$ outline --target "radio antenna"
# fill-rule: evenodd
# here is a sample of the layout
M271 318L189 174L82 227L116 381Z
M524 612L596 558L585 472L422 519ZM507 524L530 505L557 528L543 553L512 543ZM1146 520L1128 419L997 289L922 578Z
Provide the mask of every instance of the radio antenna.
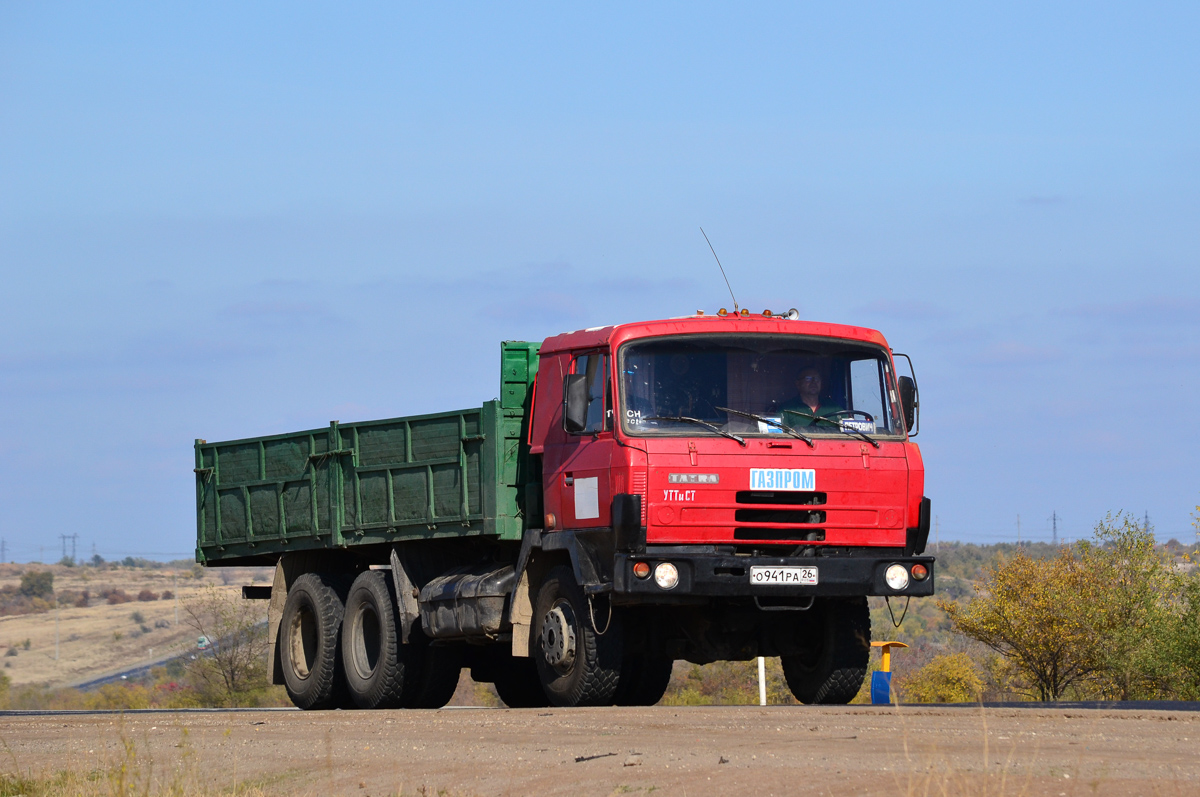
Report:
M709 246L720 269L733 301L734 309L734 313L738 314L740 309L722 265L708 237L701 226L700 228L701 232Z

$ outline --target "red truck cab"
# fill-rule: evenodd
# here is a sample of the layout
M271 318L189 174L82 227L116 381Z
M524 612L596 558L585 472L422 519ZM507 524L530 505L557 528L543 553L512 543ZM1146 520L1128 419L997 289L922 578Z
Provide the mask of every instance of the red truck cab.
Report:
M880 332L859 327L802 321L779 315L706 315L588 329L548 338L542 345L532 411L530 453L542 456L546 533L615 528L613 513L637 503L636 518L620 518L629 529L618 539L613 591L643 596L756 594L754 589L798 595L932 594L932 560L914 561L926 546L930 503L924 497L924 470L918 447L907 438L916 416L913 381L898 377L890 349ZM669 591L632 569L640 560L671 558L679 580ZM888 584L887 568L899 563L907 573Z

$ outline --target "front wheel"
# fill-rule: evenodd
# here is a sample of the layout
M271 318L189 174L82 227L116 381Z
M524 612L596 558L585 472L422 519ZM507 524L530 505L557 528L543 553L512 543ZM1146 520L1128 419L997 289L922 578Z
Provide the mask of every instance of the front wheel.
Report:
M536 642L535 661L546 697L553 705L566 707L610 705L619 683L622 660L621 630L617 613L603 612L608 622L603 634L598 633L591 622L588 601L569 568L559 565L551 570L538 592L534 613Z
M803 644L806 648L800 654L781 657L782 668L788 685L796 699L803 703L833 705L849 703L861 689L868 668L870 651L870 618L866 598L819 603L810 610L820 612L805 619Z

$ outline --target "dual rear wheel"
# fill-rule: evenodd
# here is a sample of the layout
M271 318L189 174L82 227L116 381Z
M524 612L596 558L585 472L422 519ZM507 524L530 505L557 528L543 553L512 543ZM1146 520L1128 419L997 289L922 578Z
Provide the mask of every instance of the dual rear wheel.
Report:
M280 627L280 660L289 697L301 709L364 708L439 708L451 700L464 662L458 646L435 646L415 627L407 644L400 643L401 623L386 572L369 570L358 575L348 587L338 577L314 572L299 576L290 587ZM661 699L671 675L672 659L645 656L623 646L622 617L605 603L598 631L596 612L567 566L552 569L538 591L535 607L535 647L530 658L507 657L495 672L495 687L502 701L510 707L636 705L653 705Z
M280 656L286 688L294 704L303 709L358 708L439 708L449 701L457 686L462 665L460 652L454 647L433 647L418 629L412 629L409 644L400 644L401 624L385 573L369 570L360 574L346 590L334 577L312 572L298 577L289 590L280 626Z

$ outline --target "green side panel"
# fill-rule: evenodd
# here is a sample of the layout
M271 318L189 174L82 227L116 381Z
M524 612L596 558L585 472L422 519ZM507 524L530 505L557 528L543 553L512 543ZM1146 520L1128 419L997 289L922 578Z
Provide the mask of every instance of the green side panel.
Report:
M525 528L527 494L540 494L540 474L535 474L527 451L528 411L540 344L507 341L502 348L502 399L461 411L342 424L334 421L327 429L216 443L196 440L197 558L205 563L292 551L388 543L403 540L481 535L519 541ZM540 526L540 501L534 516Z
M498 460L496 464L501 493L497 503L497 529L501 539L519 540L527 527L542 527L541 476L528 452L529 427L533 387L539 360L540 343L507 341L502 344L501 408L495 424L503 443L497 449Z

